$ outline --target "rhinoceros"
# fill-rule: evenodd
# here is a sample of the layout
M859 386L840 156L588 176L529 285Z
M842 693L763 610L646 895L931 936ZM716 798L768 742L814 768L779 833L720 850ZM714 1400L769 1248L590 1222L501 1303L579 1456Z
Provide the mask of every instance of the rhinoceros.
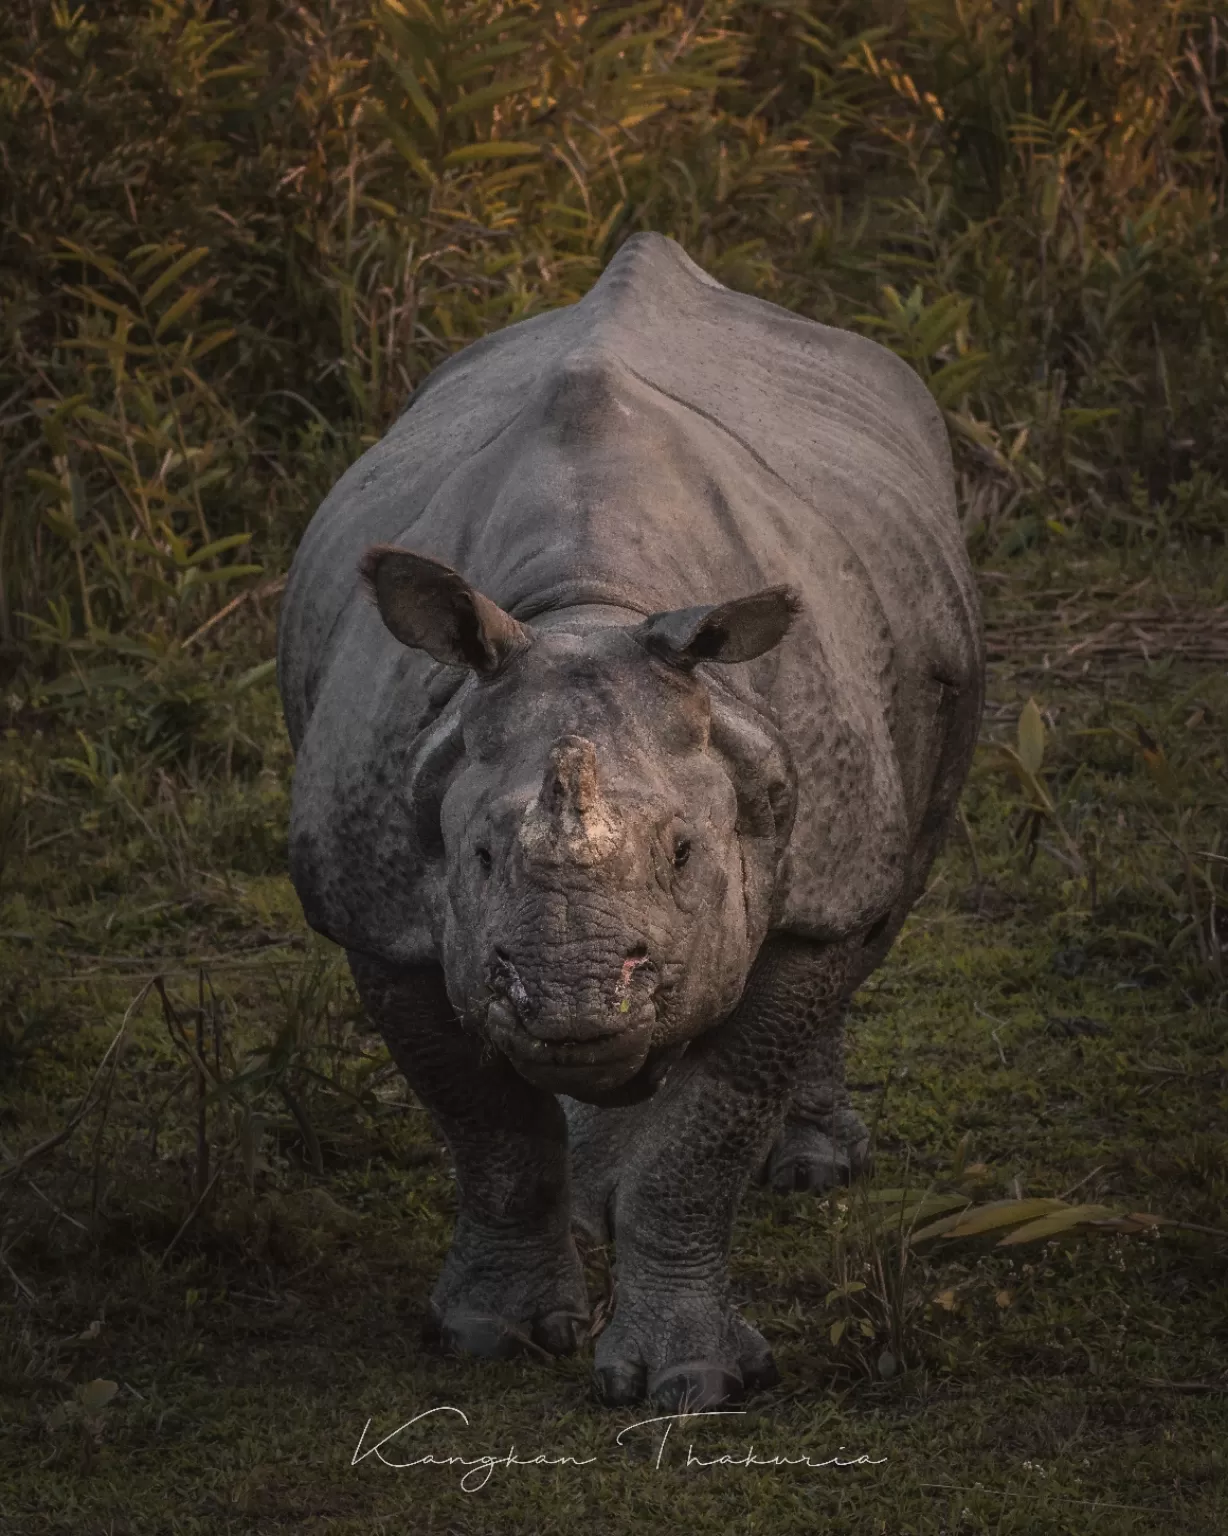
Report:
M574 1233L615 1244L615 1306L595 1345L594 1386L604 1402L709 1407L779 1380L767 1342L733 1305L727 1270L735 1212L751 1179L782 1189L829 1187L865 1166L868 1135L845 1090L842 1032L847 1001L885 955L926 878L966 775L982 707L984 660L976 591L957 517L950 450L941 415L917 374L879 344L722 286L664 236L628 238L581 301L520 321L464 348L421 383L404 415L342 477L315 514L292 563L281 614L277 675L296 758L289 844L290 872L310 926L345 948L360 999L451 1151L459 1199L453 1242L429 1304L436 1337L457 1351L499 1357L529 1344L561 1355L587 1337L590 1310Z

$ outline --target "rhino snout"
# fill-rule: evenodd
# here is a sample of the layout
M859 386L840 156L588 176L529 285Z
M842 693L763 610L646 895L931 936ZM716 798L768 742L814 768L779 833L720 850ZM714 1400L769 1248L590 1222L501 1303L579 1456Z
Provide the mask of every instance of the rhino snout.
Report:
M514 961L501 948L494 949L487 971L490 996L485 1021L489 1038L527 1078L548 1089L582 1096L586 1090L605 1091L633 1076L643 1064L649 1050L655 1020L656 969L642 944L629 949L603 986L542 998L532 996Z
M546 1043L579 1043L625 1034L642 1022L645 1011L652 1009L658 981L657 969L649 957L646 946L638 944L627 950L617 970L610 968L604 985L536 990L532 997L513 959L496 945L487 966L487 983L497 1023L515 1026L531 1037Z

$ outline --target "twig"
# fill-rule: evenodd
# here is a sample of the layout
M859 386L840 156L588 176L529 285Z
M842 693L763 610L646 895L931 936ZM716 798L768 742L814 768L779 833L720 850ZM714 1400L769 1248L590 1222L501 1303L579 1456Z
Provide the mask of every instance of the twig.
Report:
M198 1077L211 1080L212 1076L200 1053L195 1049L189 1040L166 990L162 975L157 975L151 982L158 992L163 1005L163 1017L173 1044L182 1049L194 1066Z
M37 1185L33 1178L26 1174L24 1178L28 1187L61 1218L70 1223L84 1233L88 1232L88 1228L81 1222L63 1210Z
M215 1170L206 1187L201 1192L179 1228L158 1261L158 1268L162 1267L182 1237L201 1210L221 1175L224 1163Z
M974 883L979 887L982 883L982 876L980 864L971 827L961 799L957 809L958 819L966 841L973 869Z
M209 1146L207 1132L207 1104L208 1080L204 1062L205 1042L204 995L204 966L198 969L198 1007L196 1011L195 1026L196 1055L198 1059L197 1094L196 1161L195 1188L199 1196L208 1185Z
M93 1144L93 1163L91 1183L91 1196L90 1217L91 1223L96 1219L100 1192L102 1157L102 1139L108 1118L115 1081L122 1051L116 1048L101 1099L101 1113Z
M1063 1201L1068 1200L1071 1195L1086 1184L1109 1165L1105 1164L1095 1168L1062 1193L1058 1198Z
M133 1013L143 1001L154 984L153 979L145 984L129 1006L118 1030L103 1056L77 1109L61 1129L28 1151L11 1166L0 1171L0 1179L11 1178L22 1172L33 1162L65 1141L72 1133L88 1111L95 1088L123 1037L129 1020Z
M259 587L250 588L229 601L226 605L197 628L182 644L182 648L186 649L208 634L213 628L229 617L247 602L279 594L286 586L287 577L284 575Z
M1005 1021L999 1019L983 1010L979 1004L974 1004L974 1011L992 1024L999 1027L1008 1027ZM991 1036L996 1047L1003 1067L1008 1067L1007 1059L995 1026L991 1031Z
M30 1289L13 1268L4 1254L0 1252L0 1262L14 1283L35 1309L41 1312L41 1305L35 1293Z
M1163 1225L1223 1239L1228 1241L1228 1229L1219 1229L1174 1218L1164 1218Z

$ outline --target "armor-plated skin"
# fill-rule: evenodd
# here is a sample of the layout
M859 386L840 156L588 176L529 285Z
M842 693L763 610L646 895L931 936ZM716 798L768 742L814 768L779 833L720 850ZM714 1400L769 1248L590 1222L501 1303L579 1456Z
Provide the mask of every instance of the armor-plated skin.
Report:
M940 413L914 372L881 346L720 287L668 240L648 234L629 239L582 302L520 323L467 348L428 378L399 422L337 484L302 539L282 606L278 675L295 756L291 872L310 924L346 947L363 1000L454 1153L461 1201L455 1240L431 1305L444 1336L459 1349L502 1354L526 1333L549 1350L572 1348L588 1308L570 1224L616 1241L616 1312L596 1345L597 1384L606 1401L713 1404L773 1378L767 1345L729 1304L726 1271L731 1223L747 1179L762 1170L776 1187L826 1187L863 1165L867 1138L844 1093L840 1029L844 1003L884 955L925 878L955 805L977 736L984 667L975 589L956 516L949 449Z

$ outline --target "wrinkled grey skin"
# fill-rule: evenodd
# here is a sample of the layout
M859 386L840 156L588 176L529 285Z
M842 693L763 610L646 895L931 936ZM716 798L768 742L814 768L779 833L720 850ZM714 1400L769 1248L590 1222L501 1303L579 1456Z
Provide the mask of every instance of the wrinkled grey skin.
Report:
M449 1144L461 1197L454 1242L431 1302L441 1336L456 1349L502 1355L529 1339L555 1353L575 1348L590 1312L571 1228L616 1242L616 1309L596 1343L595 1382L605 1401L711 1406L775 1379L767 1343L733 1308L726 1279L731 1224L748 1179L822 1190L862 1169L868 1138L844 1091L841 1023L845 1002L886 953L937 851L973 751L982 700L983 658L975 592L956 517L949 450L939 412L911 369L877 345L720 287L661 236L630 239L584 301L497 332L437 369L390 432L343 477L315 516L293 564L282 612L278 675L295 754L291 871L311 926L345 946L364 1003Z

